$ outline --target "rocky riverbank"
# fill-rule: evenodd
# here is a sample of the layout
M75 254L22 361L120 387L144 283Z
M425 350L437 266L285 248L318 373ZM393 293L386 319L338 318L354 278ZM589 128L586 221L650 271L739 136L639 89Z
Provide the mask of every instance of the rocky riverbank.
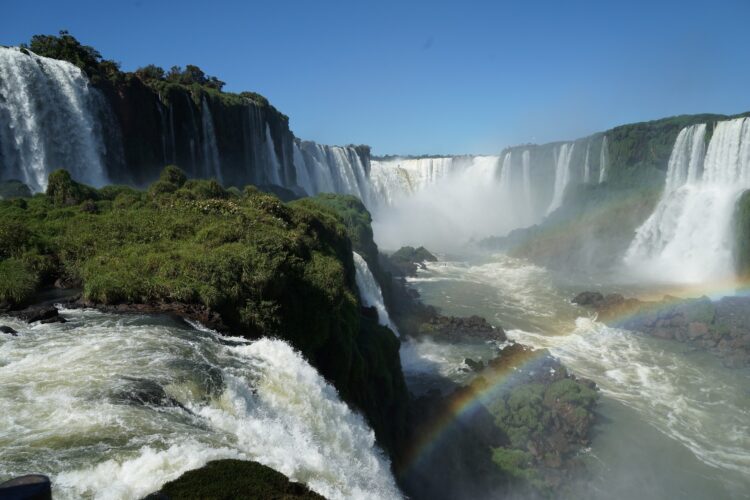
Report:
M750 297L724 297L714 302L707 297L688 299L680 299L673 297L665 297L660 301L644 301L634 298L626 298L619 294L604 295L598 292L582 292L573 299L574 303L588 308L596 312L601 320L610 325L643 333L654 337L682 342L694 347L708 350L721 357L725 365L732 367L750 366Z

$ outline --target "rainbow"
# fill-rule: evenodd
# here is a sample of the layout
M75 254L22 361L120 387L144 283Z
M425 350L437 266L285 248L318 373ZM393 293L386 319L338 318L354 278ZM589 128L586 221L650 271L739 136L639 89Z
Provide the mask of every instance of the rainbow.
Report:
M514 382L514 376L519 370L532 368L549 352L544 349L534 350L528 347L523 356L512 356L499 366L483 372L466 387L458 390L450 399L447 405L443 407L441 412L427 423L425 428L414 440L398 468L402 476L408 475L409 471L418 466L432 454L455 423L474 413L499 396ZM730 295L747 294L750 290L750 280L727 279L709 283L671 286L660 288L658 293L652 292L639 295L638 299L642 301L638 307L607 316L606 323L621 324L642 315L652 315L668 309L678 303L687 299L706 296L713 299Z
M516 353L507 357L505 361L499 366L486 369L466 387L459 389L454 395L449 396L450 400L438 415L426 423L426 427L415 439L407 451L399 469L402 476L407 475L409 471L421 464L437 447L455 423L479 410L488 402L496 399L508 387L514 382L514 377L521 369L531 368L550 353L544 349L536 350L526 347L522 354Z

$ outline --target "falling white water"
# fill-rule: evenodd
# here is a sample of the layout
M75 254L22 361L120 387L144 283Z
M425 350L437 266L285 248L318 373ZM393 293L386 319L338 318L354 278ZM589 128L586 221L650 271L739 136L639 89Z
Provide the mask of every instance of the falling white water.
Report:
M391 206L397 203L401 199L415 194L438 183L459 168L460 161L452 157L439 157L435 158L410 158L406 159L400 158L384 160L372 160L370 176L372 187L378 202L382 204Z
M636 273L652 280L687 283L700 283L730 279L734 276L732 221L737 200L744 190L750 188L750 118L739 118L717 123L704 158L705 125L697 125L685 128L679 134L670 157L665 190L655 210L639 229L625 256L625 263Z
M297 175L297 184L305 190L310 195L327 192L356 195L366 204L371 204L371 188L366 166L356 148L351 146L328 146L306 141L295 141L294 148L294 165Z
M526 203L526 207L527 215L531 216L532 206L533 206L532 191L530 168L530 152L526 149L522 154L522 165L523 187L524 198Z
M391 320L384 302L382 291L380 287L369 268L368 264L363 257L356 252L353 252L353 258L356 270L356 283L364 306L369 307L374 307L377 311L380 324L389 328L398 335L400 335L395 325Z
M372 169L373 180L383 201L372 208L374 230L378 245L392 250L404 245L424 246L437 251L450 251L459 249L471 241L488 236L505 234L521 224L524 216L524 204L515 199L522 194L519 189L507 196L511 189L502 181L515 178L510 173L510 164L506 162L506 173L503 178L499 156L477 156L469 157L389 160L385 162L373 162Z
M501 169L500 178L500 184L507 190L511 187L512 173L512 154L509 150L504 156Z
M266 122L265 137L265 142L267 150L267 160L264 164L265 172L265 181L279 186L283 185L281 177L281 164L276 153L275 146L269 125Z
M571 178L570 171L570 164L575 145L574 143L567 143L560 146L559 151L556 147L555 153L556 162L555 171L555 180L553 197L546 212L548 215L558 209L562 204L566 190Z
M587 144L584 163L584 168L583 183L587 185L590 181L590 140Z
M599 183L602 183L607 180L608 172L609 151L608 150L608 140L606 136L603 136L602 143L600 153L600 160L599 164L600 168L599 177Z
M221 184L223 181L220 160L213 120L209 105L204 97L202 101L202 107L201 112L203 135L203 145L204 167L206 171L206 177L215 177Z
M302 357L283 341L267 339L249 342L178 324L162 317L105 314L89 310L62 310L67 323L31 326L4 316L1 322L19 330L19 337L0 335L0 428L0 481L26 473L45 473L52 478L54 498L130 499L143 497L188 470L221 458L254 459L309 487L327 498L400 498L388 464L365 420L341 402L336 392Z
M69 63L22 52L17 48L0 48L0 179L18 178L36 191L45 190L49 173L59 168L66 168L77 181L97 186L107 183L104 160L106 151L98 116L106 103L97 90L91 87L86 77L79 68Z

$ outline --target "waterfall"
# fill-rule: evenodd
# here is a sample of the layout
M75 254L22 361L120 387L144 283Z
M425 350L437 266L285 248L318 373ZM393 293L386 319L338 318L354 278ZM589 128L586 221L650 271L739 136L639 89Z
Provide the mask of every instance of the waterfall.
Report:
M511 170L512 158L512 152L507 152L504 156L501 169L500 178L500 184L507 192L511 192L511 178L512 174Z
M602 143L600 153L600 162L599 183L602 183L607 180L608 170L609 153L608 148L608 140L606 136L603 136Z
M274 184L281 186L283 185L281 178L281 164L276 153L275 144L271 132L270 127L266 122L265 135L265 141L267 152L266 162L264 162L265 172L265 179L267 183Z
M707 149L704 148L706 125L688 126L679 133L670 156L664 193L654 211L638 230L625 256L625 262L633 271L651 279L671 282L700 283L730 279L734 276L732 221L737 200L743 191L750 188L750 118L738 118L717 123Z
M66 168L76 180L97 186L107 183L104 158L106 151L102 128L98 120L106 111L101 108L107 104L97 90L90 86L86 77L80 69L69 63L39 56L21 49L0 47L0 162L0 177L4 179L18 178L36 191L45 190L49 173L58 168Z
M524 150L522 154L522 168L523 190L526 218L528 223L532 222L534 218L533 211L533 202L532 187L530 169L530 154L529 150Z
M162 484L212 460L229 458L259 461L330 499L400 499L387 459L375 443L375 437L364 418L340 400L336 390L297 352L284 341L264 338L252 342L223 336L159 317L107 314L91 310L61 310L68 323L32 326L3 316L0 321L24 332L17 337L0 336L0 406L3 410L0 437L3 448L0 477L7 478L34 471L51 476L54 498L141 498L159 489Z
M448 176L454 169L454 157L440 157L436 158L410 158L404 159L400 158L384 160L372 160L370 178L375 195L381 204L392 206L398 203L399 199L413 195L437 183Z
M312 195L323 192L332 192L355 195L361 199L364 203L370 205L372 201L371 190L371 180L361 156L353 146L326 146L307 141L295 141L294 150L294 165L297 176L297 184L304 189L307 193Z
M583 183L588 185L590 181L590 141L589 141L586 148L584 164L584 168Z
M353 258L356 270L356 283L364 306L369 307L374 307L377 311L379 322L380 324L389 328L398 335L400 335L395 325L391 320L385 305L381 289L370 270L368 265L364 258L356 252L353 252Z
M213 120L209 105L204 97L202 101L201 116L202 120L203 140L203 145L204 167L206 172L205 177L214 177L222 184L223 180L220 160Z
M570 180L570 164L575 144L573 143L565 143L556 151L555 179L553 197L549 206L545 214L549 215L561 206L564 198L565 192Z

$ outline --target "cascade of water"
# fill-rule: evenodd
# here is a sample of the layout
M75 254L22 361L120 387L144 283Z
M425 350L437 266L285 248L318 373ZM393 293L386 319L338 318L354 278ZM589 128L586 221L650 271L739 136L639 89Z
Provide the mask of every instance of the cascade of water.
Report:
M570 180L570 164L575 145L575 143L566 143L559 147L559 152L556 147L555 181L554 188L553 197L547 209L546 214L549 215L561 206L564 198L565 192Z
M393 159L385 160L372 160L370 178L373 190L378 202L387 205L394 205L401 198L412 195L436 183L445 178L453 171L454 161L453 157L442 157L438 158Z
M625 262L632 270L648 278L672 282L700 283L733 278L734 273L732 253L734 248L732 221L737 200L743 191L750 188L750 118L740 118L719 122L716 126L707 150L704 148L706 125L697 125L685 128L679 134L670 157L665 190L654 211L638 230L625 256Z
M369 307L374 307L377 311L380 324L389 328L398 335L400 335L395 325L391 320L385 305L381 289L370 270L368 265L364 258L356 252L352 252L356 270L356 282L364 306Z
M590 181L590 141L589 141L586 148L584 164L584 168L583 183L587 185Z
M177 159L177 154L176 139L174 125L175 122L173 105L170 101L169 106L169 129L171 149L171 163L176 165Z
M223 183L223 179L219 154L213 119L208 103L204 97L202 101L202 107L201 112L203 136L203 148L204 164L206 171L206 177L214 176L220 183Z
M608 140L606 136L603 136L602 143L600 153L600 160L599 164L600 168L599 177L599 184L607 180L608 172L609 151L608 150Z
M525 210L527 222L532 221L534 217L533 210L533 205L532 190L531 177L530 154L529 150L524 150L522 154L522 165L523 187Z
M683 185L687 182L695 182L701 172L705 149L705 140L706 124L700 124L683 128L678 135L669 159L668 166L665 189L665 193L670 193Z
M507 192L511 192L512 171L511 167L512 163L512 154L509 150L504 156L501 169L500 178L500 184L503 189Z
M65 168L79 181L98 186L107 182L104 158L106 150L102 129L96 118L104 113L100 107L106 105L80 69L70 63L43 57L15 48L0 47L0 156L0 178L16 178L21 180L37 191L45 189L49 173L58 168Z
M309 195L317 194L318 192L312 178L308 167L298 141L294 141L293 148L293 164L295 168L297 183Z
M265 134L265 142L267 150L267 160L264 164L265 168L266 182L280 186L282 185L281 174L281 165L277 156L273 139L269 125L266 123Z
M55 498L141 498L190 469L201 467L208 461L227 458L259 461L330 499L388 499L400 497L388 464L364 418L348 408L335 391L295 349L281 340L261 339L252 342L225 338L204 329L193 329L158 317L110 315L90 310L61 310L68 323L30 327L3 316L2 320L25 332L20 337L0 336L0 406L3 410L0 438L3 448L0 477L6 478L33 471L51 475Z
M350 146L345 147L320 145L312 142L306 141L294 144L294 165L297 176L297 184L310 194L315 194L323 192L333 192L356 195L367 205L372 204L372 195L371 180L367 173L365 164L355 148Z

